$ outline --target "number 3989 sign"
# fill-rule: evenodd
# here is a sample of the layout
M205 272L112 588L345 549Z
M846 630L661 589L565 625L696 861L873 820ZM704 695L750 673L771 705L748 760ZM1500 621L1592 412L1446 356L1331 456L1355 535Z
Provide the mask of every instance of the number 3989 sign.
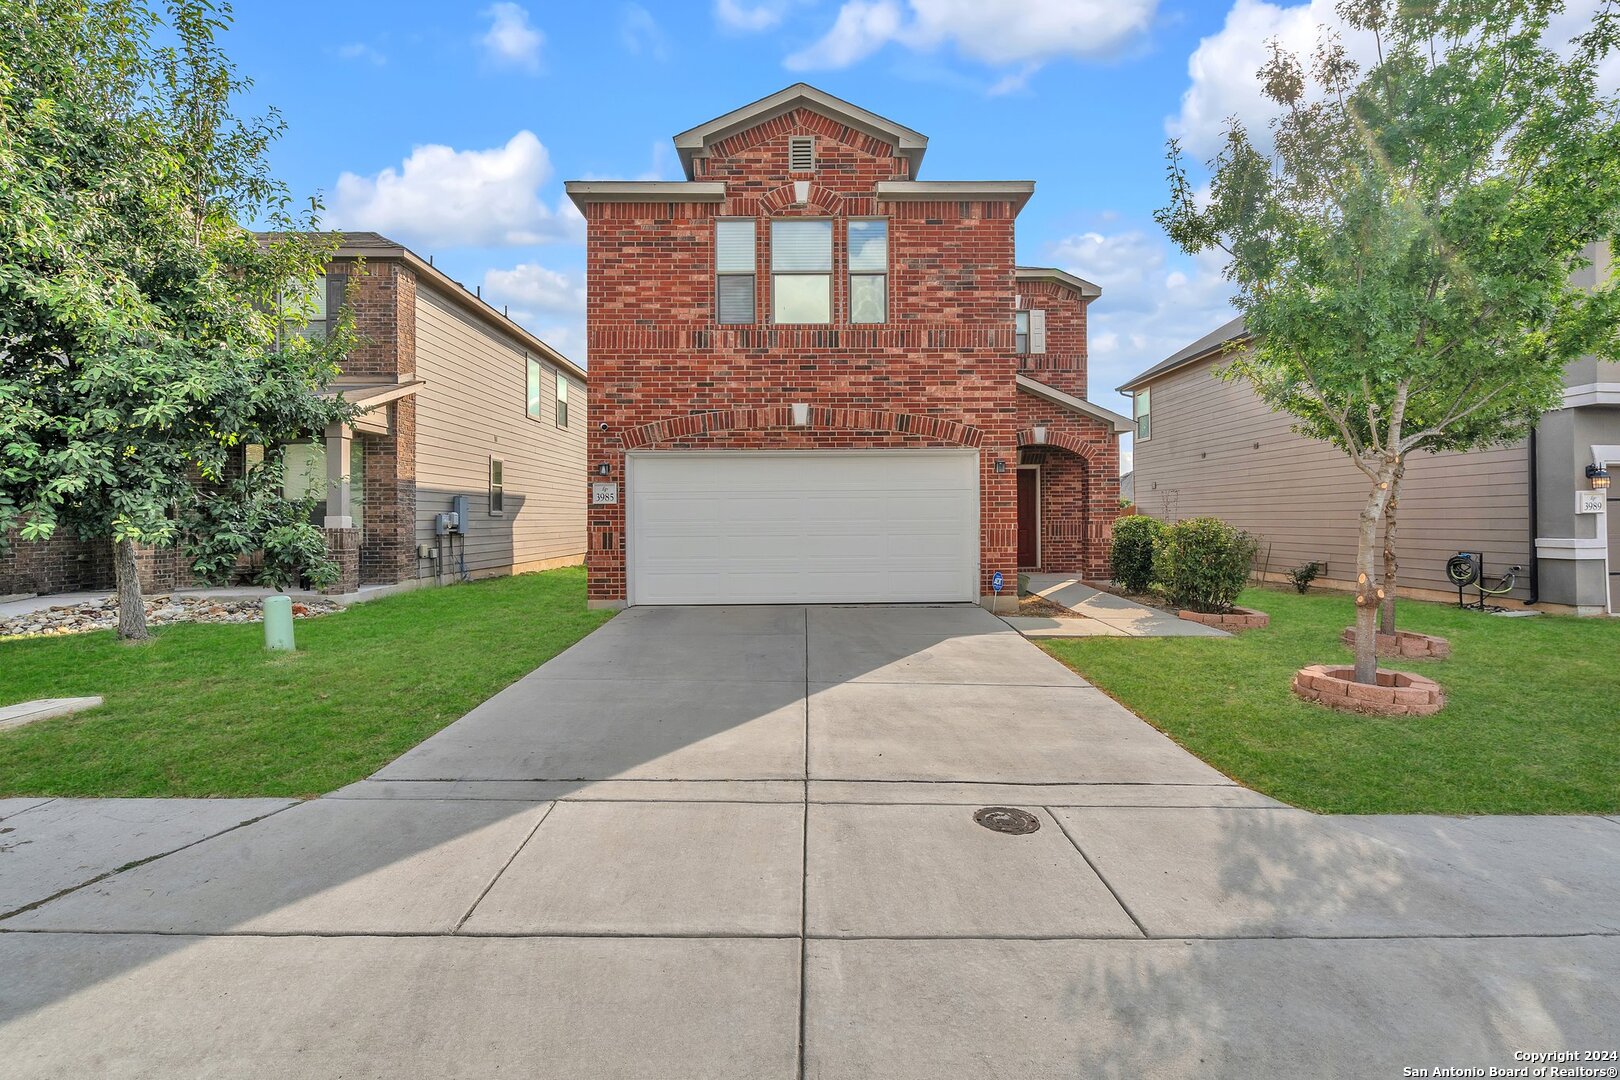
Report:
M614 482L594 482L592 486L591 499L593 505L615 504L619 503L619 485Z

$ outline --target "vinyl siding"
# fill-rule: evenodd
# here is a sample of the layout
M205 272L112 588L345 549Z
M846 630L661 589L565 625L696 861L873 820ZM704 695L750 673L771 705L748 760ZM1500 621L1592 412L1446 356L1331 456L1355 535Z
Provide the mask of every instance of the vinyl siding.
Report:
M1327 561L1329 581L1352 581L1359 511L1369 483L1340 450L1292 433L1290 416L1272 412L1243 381L1224 382L1213 376L1214 358L1185 366L1151 382L1152 438L1135 443L1134 485L1139 512L1171 521L1205 515L1222 518L1261 537L1260 560L1275 574L1310 561ZM1449 590L1443 571L1446 560L1460 550L1483 551L1487 573L1495 576L1511 564L1529 567L1528 451L1524 443L1471 453L1416 454L1410 459L1402 492L1399 533L1400 583L1405 588Z
M585 452L586 386L569 378L569 428L556 427L555 381L558 369L542 360L540 420L526 416L527 355L521 345L479 322L425 288L418 292L416 339L417 376L426 380L417 397L417 542L432 542L434 515L448 509L452 494L470 496L470 521L464 525L466 569L475 576L540 562L582 559L585 547L586 479ZM490 516L487 466L491 455L503 460L504 516ZM455 560L447 558L446 573L456 569Z

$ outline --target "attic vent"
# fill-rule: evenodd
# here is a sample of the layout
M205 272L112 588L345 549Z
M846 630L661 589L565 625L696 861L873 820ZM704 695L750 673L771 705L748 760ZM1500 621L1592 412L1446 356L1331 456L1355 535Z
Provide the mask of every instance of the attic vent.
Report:
M814 137L794 137L790 139L789 155L791 172L814 172L815 164Z

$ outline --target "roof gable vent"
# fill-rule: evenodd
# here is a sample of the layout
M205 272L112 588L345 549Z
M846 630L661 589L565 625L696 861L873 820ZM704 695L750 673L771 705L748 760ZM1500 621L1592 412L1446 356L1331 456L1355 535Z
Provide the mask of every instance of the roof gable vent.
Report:
M814 137L791 137L789 144L789 164L791 172L813 172L815 167Z

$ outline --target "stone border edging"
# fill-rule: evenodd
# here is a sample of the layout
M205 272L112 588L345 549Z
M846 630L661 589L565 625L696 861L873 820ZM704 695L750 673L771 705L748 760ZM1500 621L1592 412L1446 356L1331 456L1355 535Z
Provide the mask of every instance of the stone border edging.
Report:
M1201 613L1185 609L1178 611L1178 618L1228 631L1239 631L1268 627L1270 619L1268 614L1250 609L1234 606L1230 611L1223 613Z
M1394 634L1376 633L1376 655L1382 657L1446 659L1451 655L1451 645L1447 638L1402 630L1397 630ZM1355 627L1346 627L1341 634L1342 643L1351 648L1355 648Z
M1444 691L1435 681L1413 673L1379 669L1376 685L1354 682L1354 666L1331 664L1317 664L1300 669L1292 681L1292 691L1297 697L1343 711L1383 716L1428 716L1439 712L1445 705Z

